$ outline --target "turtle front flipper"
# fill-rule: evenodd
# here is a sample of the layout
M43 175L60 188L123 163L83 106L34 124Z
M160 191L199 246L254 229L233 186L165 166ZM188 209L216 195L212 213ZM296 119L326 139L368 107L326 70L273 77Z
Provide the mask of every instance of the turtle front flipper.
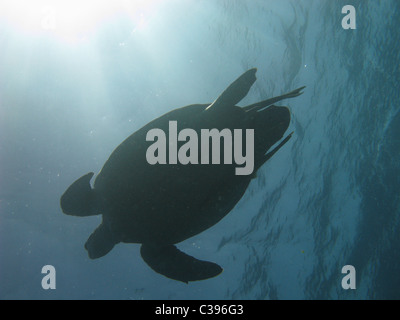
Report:
M234 106L244 98L248 93L251 87L257 79L255 75L257 70L258 69L254 68L249 70L244 73L233 82L212 104L205 109L208 111L224 111L228 107Z
M288 93L275 97L255 103L244 107L242 109L246 111L257 111L273 104L282 100L296 97L304 93L300 91L304 89L307 87L303 86Z
M214 277L220 274L224 270L218 265L211 262L199 260L180 251L174 245L160 246L155 246L146 244L142 244L141 249L141 255L144 261L155 271L169 278L187 283L191 281L203 280Z

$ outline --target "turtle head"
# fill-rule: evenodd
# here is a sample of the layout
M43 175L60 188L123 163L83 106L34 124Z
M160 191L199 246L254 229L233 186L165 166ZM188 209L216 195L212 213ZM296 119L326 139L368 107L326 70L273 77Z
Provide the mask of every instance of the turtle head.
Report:
M288 108L286 107L275 106L273 105L265 109L256 112L256 116L254 118L255 140L255 152L265 153L269 149L277 142L282 138L285 132L288 128L290 123L290 112Z

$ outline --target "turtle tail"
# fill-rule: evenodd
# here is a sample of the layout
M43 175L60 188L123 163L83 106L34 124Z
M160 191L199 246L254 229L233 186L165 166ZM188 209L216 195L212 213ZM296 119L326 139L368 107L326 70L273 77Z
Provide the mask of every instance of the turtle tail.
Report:
M80 178L73 183L64 193L61 197L60 202L61 208L64 213L68 215L79 216L89 216L98 214L94 209L94 191L90 185L90 181L94 174L93 172L90 172Z

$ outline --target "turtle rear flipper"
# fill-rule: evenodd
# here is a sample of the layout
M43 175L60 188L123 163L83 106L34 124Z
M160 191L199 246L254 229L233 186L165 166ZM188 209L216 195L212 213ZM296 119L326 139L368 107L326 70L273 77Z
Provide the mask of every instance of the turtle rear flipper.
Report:
M92 233L85 244L85 248L88 252L89 257L92 259L96 259L101 257L107 254L113 248L116 243L111 232L107 226L102 222L97 229Z
M157 246L142 244L141 249L141 255L144 261L155 271L169 278L187 283L191 281L203 280L214 277L221 273L224 270L218 265L211 262L199 260L180 251L173 245L161 246Z
M80 178L73 183L64 193L61 197L60 202L61 207L63 212L68 215L79 216L89 216L99 214L95 211L94 200L94 192L90 185L90 181L94 174L93 172L90 172Z

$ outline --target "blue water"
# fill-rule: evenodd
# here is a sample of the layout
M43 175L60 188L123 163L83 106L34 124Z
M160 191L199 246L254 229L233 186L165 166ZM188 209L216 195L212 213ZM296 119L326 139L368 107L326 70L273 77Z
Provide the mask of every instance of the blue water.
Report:
M333 1L329 0L235 1L155 0L124 2L87 1L85 5L72 1L3 1L0 5L0 299L400 299L400 58L400 3L396 0ZM90 171L98 172L116 146L141 126L172 109L190 104L212 102L239 74L252 67L258 67L257 81L241 106L306 85L305 93L301 97L281 102L292 110L292 121L288 132L294 131L293 138L260 171L245 195L232 212L214 227L178 245L180 249L197 258L217 262L225 271L215 278L186 285L154 273L140 258L139 245L121 243L102 259L90 260L83 245L101 220L98 216L81 218L63 215L59 206L59 197L75 179ZM348 3L356 8L357 29L342 29L342 7ZM44 290L41 285L43 265L54 265L56 272L56 289ZM343 265L353 265L356 271L356 289L343 290L341 283Z

